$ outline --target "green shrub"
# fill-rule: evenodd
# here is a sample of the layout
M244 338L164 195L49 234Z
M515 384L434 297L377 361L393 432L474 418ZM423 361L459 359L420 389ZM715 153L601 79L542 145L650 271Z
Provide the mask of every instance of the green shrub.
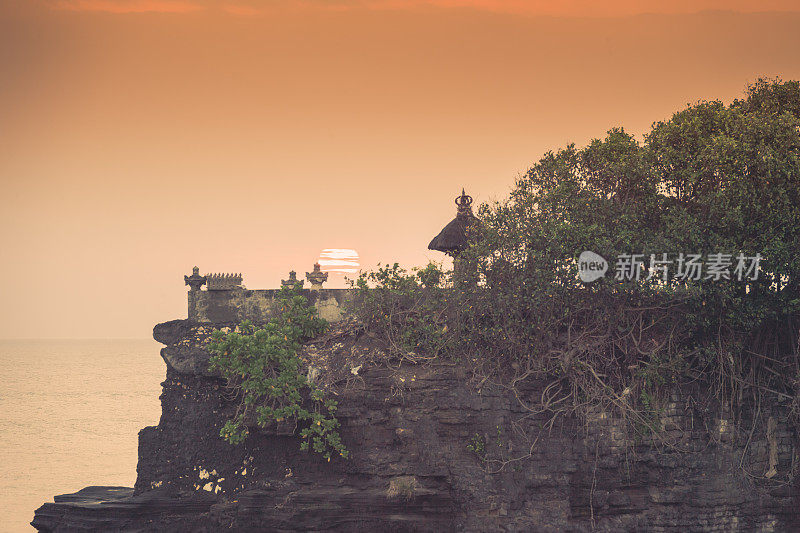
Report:
M272 422L294 421L300 429L301 449L310 449L323 455L328 460L336 453L346 458L349 454L343 445L337 430L339 423L335 417L338 402L326 398L323 391L308 380L302 369L302 362L297 354L302 342L323 332L328 324L316 315L316 310L301 293L299 287L283 287L276 296L277 315L261 328L244 321L232 332L214 331L209 348L213 355L210 362L210 370L219 372L240 400L236 415L225 423L220 432L221 436L232 444L238 444L248 436L248 423L254 416L256 425L262 428Z
M396 264L381 266L376 270L364 273L354 282L357 289L351 308L358 319L371 331L386 339L397 354L414 359L433 358L452 349L453 343L448 331L449 292L446 288L446 276L439 266L432 263L421 269L415 269L410 273Z

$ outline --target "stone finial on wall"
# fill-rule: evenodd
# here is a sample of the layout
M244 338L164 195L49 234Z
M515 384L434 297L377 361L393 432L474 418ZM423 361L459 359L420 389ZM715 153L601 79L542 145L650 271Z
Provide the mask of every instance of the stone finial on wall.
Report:
M207 275L207 288L209 291L220 290L231 290L239 288L242 288L242 282L243 278L241 273L216 273Z
M207 283L207 276L199 276L199 268L196 266L193 267L193 272L191 276L184 276L185 281L185 285L190 286L190 290L195 291L199 291L203 285Z
M282 286L297 286L302 287L304 282L297 279L296 272L293 270L289 272L289 279L280 281Z
M323 284L328 278L328 272L322 273L320 264L318 262L314 264L313 271L310 273L306 272L306 278L311 284L311 290L320 290Z

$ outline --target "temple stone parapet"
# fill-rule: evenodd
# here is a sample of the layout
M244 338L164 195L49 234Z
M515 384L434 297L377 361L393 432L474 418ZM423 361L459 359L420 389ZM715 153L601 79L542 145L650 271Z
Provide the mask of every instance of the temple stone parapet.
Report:
M233 290L188 291L189 309L188 318L193 321L207 323L231 323L249 320L255 323L265 323L275 312L275 299L279 290L275 289L252 290L244 289L231 289ZM344 313L342 305L352 297L353 289L324 289L316 290L304 289L302 292L317 309L320 317L332 322L339 321Z
M276 300L279 289L262 289L252 290L243 288L241 274L214 274L201 277L196 266L192 276L185 276L186 282L192 288L188 292L188 318L193 321L203 323L235 323L247 320L257 323L267 322L276 312ZM317 309L320 317L330 322L337 322L344 315L343 305L352 298L353 289L323 289L316 279L313 289L303 289L302 292ZM291 283L303 283L295 276L290 276ZM201 290L203 284L207 284L207 290Z

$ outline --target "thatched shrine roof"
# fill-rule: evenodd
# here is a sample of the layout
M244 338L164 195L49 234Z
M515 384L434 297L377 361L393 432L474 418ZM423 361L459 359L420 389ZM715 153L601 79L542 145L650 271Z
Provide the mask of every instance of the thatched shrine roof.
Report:
M466 195L462 188L462 194L454 200L458 208L456 217L443 228L439 234L432 239L428 246L428 249L444 252L450 254L456 254L466 248L469 243L469 235L471 231L477 224L479 220L472 214L471 205L473 200L471 196Z

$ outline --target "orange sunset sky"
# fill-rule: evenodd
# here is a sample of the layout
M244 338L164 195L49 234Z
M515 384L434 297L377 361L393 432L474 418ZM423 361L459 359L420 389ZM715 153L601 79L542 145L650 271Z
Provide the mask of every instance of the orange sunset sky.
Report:
M0 337L148 337L154 323L187 316L183 276L192 270L242 272L248 288L274 288L292 267L303 275L326 247L356 249L365 268L382 261L414 265L443 257L426 249L427 243L454 215L453 199L463 186L480 202L505 197L517 176L546 151L573 142L581 145L619 125L640 136L655 122L694 101L718 98L728 103L761 75L800 79L800 3L796 1L676 1L289 0L0 0L0 297Z

